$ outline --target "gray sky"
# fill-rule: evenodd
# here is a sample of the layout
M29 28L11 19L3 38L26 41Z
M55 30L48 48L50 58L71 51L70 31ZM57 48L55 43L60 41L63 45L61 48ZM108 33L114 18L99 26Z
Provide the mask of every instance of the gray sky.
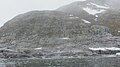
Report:
M17 15L23 13L34 10L50 10L55 9L63 5L69 4L70 3L74 1L81 1L79 0L1 0L0 3L0 10L1 8L0 13L0 26L4 25L3 24Z

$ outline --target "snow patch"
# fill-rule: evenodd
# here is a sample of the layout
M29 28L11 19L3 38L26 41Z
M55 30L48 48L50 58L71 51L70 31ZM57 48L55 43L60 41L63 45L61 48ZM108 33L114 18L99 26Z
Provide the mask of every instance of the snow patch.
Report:
M86 20L82 19L82 21L84 21L86 23L92 23Z
M95 15L95 17L98 17L98 15Z
M107 10L94 10L90 8L87 7L82 9L84 10L90 14L93 15L104 12L105 11Z
M70 20L71 19L80 18L71 14L68 16L70 16Z
M71 14L68 16L73 17L73 15Z
M41 47L37 48L34 49L36 50L41 50L43 48Z
M93 19L96 21L98 21L98 18Z
M88 48L91 50L95 50L93 51L100 50L106 51L109 50L120 50L120 48L114 47L103 47L101 48Z
M117 32L120 33L120 31Z
M108 7L99 5L92 3L91 4L99 8L108 9L110 8Z
M96 15L94 16L97 17L93 20L98 21L98 17L100 16Z
M78 18L80 17L76 17L74 18Z
M120 53L116 53L117 56L120 56Z
M78 19L80 17L68 17L71 19Z
M59 38L62 39L67 40L71 38L65 37L63 38Z
M100 50L104 50L105 52L105 48L88 48L91 50L95 50L93 51Z

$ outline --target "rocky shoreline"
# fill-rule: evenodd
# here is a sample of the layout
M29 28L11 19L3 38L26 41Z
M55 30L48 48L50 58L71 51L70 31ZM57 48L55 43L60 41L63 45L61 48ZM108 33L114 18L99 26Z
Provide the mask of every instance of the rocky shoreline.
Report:
M28 51L20 52L9 49L0 49L0 58L7 59L8 59L12 58L10 59L15 58L21 59L19 58L23 59L21 58L27 58L25 59L29 58L33 58L48 59L55 59L70 58L75 58L90 57L119 57L120 55L118 54L120 52L119 50L118 53L115 51L116 50L111 51L113 50L109 51L100 50L90 51L92 50L81 52L82 51L71 52L73 51L69 52L71 51L67 52L62 52L64 51L58 52L49 52L45 51L47 52L39 51L34 51L30 53L29 51L27 52Z

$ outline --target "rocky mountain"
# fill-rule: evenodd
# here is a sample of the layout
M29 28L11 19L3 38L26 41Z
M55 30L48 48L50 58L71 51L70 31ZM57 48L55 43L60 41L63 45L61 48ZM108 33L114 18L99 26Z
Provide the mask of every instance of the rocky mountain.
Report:
M120 35L119 30L120 30L119 26L120 28L120 24L119 21L120 23L119 19L118 21L120 13L119 9L120 9L118 6L119 3L120 5L120 1L118 0L83 0L85 1L80 1L74 2L70 4L64 6L57 9L57 11L60 11L72 14L74 16L80 17L78 18L84 20L82 21L86 20L94 24L101 25L109 27L112 33L112 34L116 36L116 35Z
M97 19L101 13L103 14L104 13L108 10L109 10L110 7L106 4L103 4L106 2L101 2L101 0L96 0L98 1L94 0L87 0L85 1L80 1L74 2L65 6L58 8L57 11L60 11L69 13L74 15L80 17L80 19L84 19L89 21L93 23L94 23L98 20Z
M120 35L119 29L120 31L119 15L120 15L118 10L113 10L114 5L113 7L107 0L86 0L84 1L80 1L74 2L68 5L64 6L52 11L32 11L19 15L7 22L6 22L4 26L0 28L0 46L2 49L0 52L1 53L6 57L7 56L8 57L12 55L12 57L17 55L19 57L23 56L28 57L32 56L39 57L49 57L59 55L59 57L62 56L66 56L73 55L71 56L85 55L89 55L93 54L89 51L89 47L118 47L120 43L120 37L114 36L112 35ZM5 51L5 55L4 53Z

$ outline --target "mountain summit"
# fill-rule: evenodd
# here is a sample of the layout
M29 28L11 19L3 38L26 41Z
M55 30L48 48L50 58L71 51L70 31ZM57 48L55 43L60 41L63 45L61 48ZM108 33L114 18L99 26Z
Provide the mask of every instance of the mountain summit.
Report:
M108 0L110 1L106 0L87 0L83 1L77 1L67 5L61 7L56 10L59 11L60 11L71 14L74 16L80 17L78 18L83 20L83 21L85 20L90 22L94 24L97 24L109 27L110 28L113 35L120 35L120 33L118 31L120 30L119 26L120 28L120 24L118 19L120 18L119 16L120 14L119 8L120 9L117 5L116 7L115 4L120 4L120 1L116 0ZM114 15L114 19L113 17ZM115 21L117 22L114 22Z

